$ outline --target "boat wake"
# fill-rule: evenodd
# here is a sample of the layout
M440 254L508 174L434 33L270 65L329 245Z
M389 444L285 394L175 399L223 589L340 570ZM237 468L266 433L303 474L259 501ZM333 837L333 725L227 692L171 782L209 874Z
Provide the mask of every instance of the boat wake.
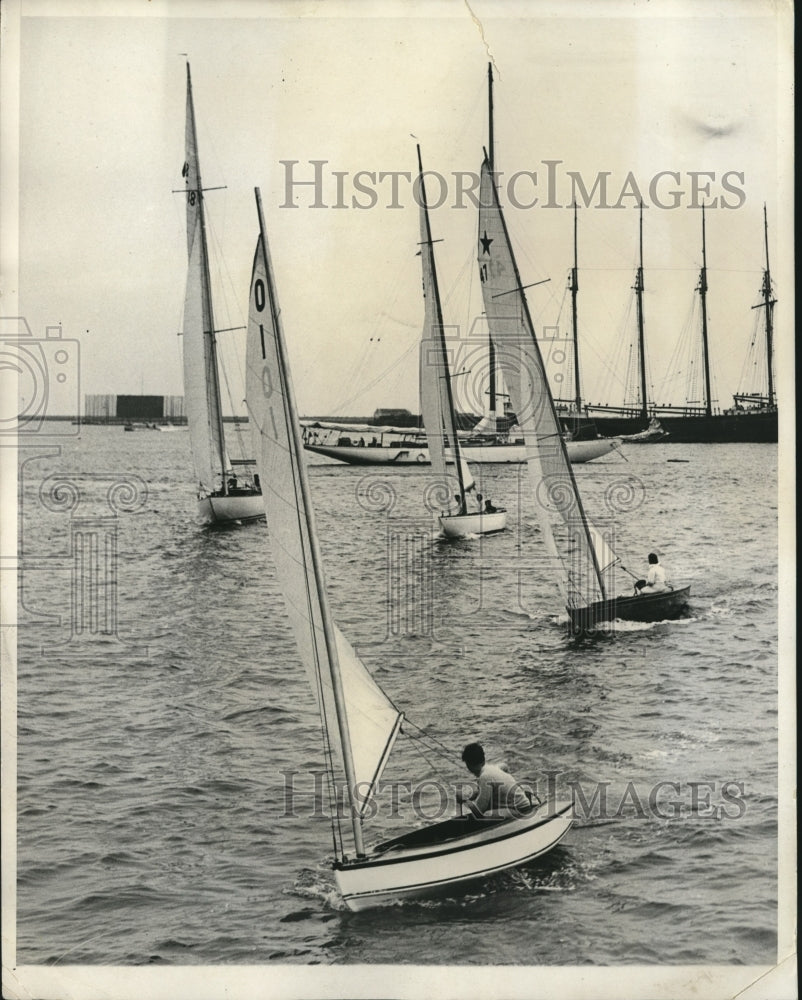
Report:
M649 631L659 627L689 624L699 620L693 617L688 618L670 619L665 619L652 622L646 622L628 621L619 619L597 626L597 630L613 632L632 632Z
M341 912L349 912L348 908L338 891L329 869L324 870L305 868L300 870L293 886L284 890L284 895L296 897L307 900L313 900L329 909Z

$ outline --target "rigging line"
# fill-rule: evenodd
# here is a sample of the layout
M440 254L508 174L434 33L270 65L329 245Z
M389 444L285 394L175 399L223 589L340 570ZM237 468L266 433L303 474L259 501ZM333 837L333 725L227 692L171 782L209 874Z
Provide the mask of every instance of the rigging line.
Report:
M350 397L344 402L339 405L336 409L341 410L350 405L366 393L409 357L412 352L418 348L418 339L416 335L416 338L402 355L391 363L388 367L378 374L372 381L361 387Z
M447 746L436 737L424 732L424 730L413 721L405 717L405 722L415 728L422 736L415 736L408 734L411 739L427 739L441 748L440 753L449 760L459 759L455 751Z
M223 252L222 241L213 222L207 214L207 231L211 236L214 246L215 273L217 287L222 297L225 315L229 317L236 316L243 328L245 319L238 301L226 256ZM218 339L218 362L224 373L229 405L235 415L234 396L230 386L227 369L232 360L241 384L245 382L244 359L238 348L238 338L224 338L225 349L220 350L221 343ZM232 308L231 304L232 299L237 304ZM235 330L241 327L231 327L230 330ZM215 332L224 332L222 329Z
M420 741L415 737L410 735L413 750L421 756L428 766L430 770L439 777L446 778L446 775L438 768L421 748L415 744L422 741Z

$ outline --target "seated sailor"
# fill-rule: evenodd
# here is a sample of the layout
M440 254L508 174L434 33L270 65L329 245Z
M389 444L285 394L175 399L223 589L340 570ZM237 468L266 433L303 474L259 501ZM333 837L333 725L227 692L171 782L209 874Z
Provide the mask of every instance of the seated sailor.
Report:
M478 743L470 743L463 749L462 758L468 769L477 778L477 787L470 795L457 794L457 801L466 805L475 818L492 817L517 816L531 808L530 800L521 784L499 766L486 763L483 747Z
M665 569L660 565L658 557L655 553L648 554L649 569L646 579L637 581L635 585L635 590L637 594L644 594L664 592L671 588L667 581Z

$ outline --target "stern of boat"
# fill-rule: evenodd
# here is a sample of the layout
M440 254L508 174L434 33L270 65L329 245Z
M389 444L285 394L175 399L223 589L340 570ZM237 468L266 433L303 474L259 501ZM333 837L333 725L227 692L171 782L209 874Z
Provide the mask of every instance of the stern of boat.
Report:
M463 835L437 840L437 828L449 826L450 820L432 827L432 842L420 842L421 831L413 831L406 846L404 836L361 858L335 864L335 876L339 890L348 908L357 911L419 897L445 893L467 882L488 877L505 870L525 864L550 851L566 836L573 822L573 801L555 803L552 809L544 805L520 817L489 821L486 826L480 822Z
M251 492L237 494L214 494L198 497L198 517L204 525L223 524L244 521L254 520L265 516L264 500L261 493Z
M464 537L470 535L488 534L504 530L506 526L507 511L502 509L489 513L474 513L463 515L440 515L437 519L443 535L450 538Z

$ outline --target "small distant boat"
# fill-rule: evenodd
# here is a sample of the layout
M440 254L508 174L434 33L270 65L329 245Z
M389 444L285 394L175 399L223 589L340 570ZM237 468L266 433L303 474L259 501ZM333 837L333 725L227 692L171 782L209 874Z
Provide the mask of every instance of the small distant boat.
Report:
M475 820L460 816L413 831L367 848L363 828L379 780L405 718L374 679L332 619L292 385L258 188L256 192L260 231L252 272L247 357L247 397L257 465L269 488L265 494L271 552L301 659L317 701L326 746L325 765L331 789L346 788L348 809L342 821L333 811L331 822L335 858L333 868L339 892L348 908L356 911L444 890L459 891L466 883L526 863L556 847L574 822L572 802L537 805L516 815Z
M134 425L130 423L126 423L123 428L125 432L132 432L135 430Z
M474 479L467 462L462 456L456 426L456 418L446 342L420 150L417 146L420 192L421 260L422 264L425 317L419 355L421 408L426 429L430 462L438 482L444 485L442 506L446 508L438 517L439 528L448 537L463 537L470 534L490 534L506 528L506 509L494 507L489 500L485 504L477 493ZM446 442L451 445L457 493L452 493L446 471Z
M188 269L183 325L183 359L185 402L192 455L198 487L198 514L203 523L210 524L251 520L265 515L259 482L253 477L237 475L227 453L222 412L216 335L219 331L215 329L206 229L204 189L202 185L198 152L190 69L187 63L186 158L182 172L186 184L187 216Z
M688 586L640 596L613 597L609 592L614 583L612 575L619 562L604 532L591 522L585 511L568 457L557 413L498 195L490 159L486 155L481 169L478 246L477 254L484 304L491 335L501 357L505 381L526 442L528 471L537 518L563 597L573 632L581 633L602 622L616 620L657 621L679 617L687 605L690 590Z
M667 440L670 436L668 432L664 430L660 422L656 418L652 418L646 430L630 435L623 435L621 440L629 444L643 444L654 443Z

